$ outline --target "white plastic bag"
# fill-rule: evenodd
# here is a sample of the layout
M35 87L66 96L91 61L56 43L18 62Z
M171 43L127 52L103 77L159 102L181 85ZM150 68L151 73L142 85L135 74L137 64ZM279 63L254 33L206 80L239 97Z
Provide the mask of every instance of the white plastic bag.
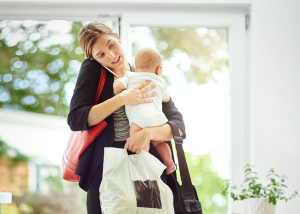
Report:
M100 187L100 200L102 212L104 214L174 214L173 201L173 195L171 190L160 178L161 175L166 167L155 157L144 151L137 155L128 155L126 149L112 148L105 148L104 154L103 173L103 178Z

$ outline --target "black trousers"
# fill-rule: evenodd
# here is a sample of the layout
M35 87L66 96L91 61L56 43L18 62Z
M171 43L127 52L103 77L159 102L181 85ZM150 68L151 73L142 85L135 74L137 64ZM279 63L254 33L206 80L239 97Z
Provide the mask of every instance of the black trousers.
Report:
M99 167L92 180L92 181L89 186L87 194L87 203L86 201L87 209L87 214L102 214L101 208L100 205L100 201L99 196L100 198L99 189L102 178L103 167Z

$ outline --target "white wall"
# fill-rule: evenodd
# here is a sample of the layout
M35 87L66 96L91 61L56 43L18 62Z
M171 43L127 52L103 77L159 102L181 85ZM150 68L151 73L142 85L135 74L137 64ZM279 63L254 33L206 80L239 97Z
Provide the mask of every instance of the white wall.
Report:
M268 169L274 167L280 176L283 174L290 178L287 182L288 190L286 191L289 195L296 190L300 191L300 158L299 154L300 150L300 70L299 66L300 50L300 27L299 23L300 17L300 1L275 1L253 1L251 12L251 24L248 34L248 48L247 52L249 57L248 62L249 67L247 88L248 94L249 113L248 117L249 121L249 139L251 147L250 153L252 162L256 167L257 172L262 176L266 175ZM277 214L291 213L295 214L300 212L300 195L295 199L293 199L287 203L282 201L278 202Z
M247 83L246 87L247 93L247 131L249 146L249 157L260 177L264 178L270 168L275 168L279 175L284 174L290 178L287 182L288 190L286 191L288 196L295 190L300 191L300 172L298 169L300 165L300 124L300 71L299 67L300 49L300 14L299 10L300 6L300 1L296 0L267 0L263 1L256 0L240 1L220 0L216 1L200 0L187 0L183 1L175 0L157 0L156 6L172 4L171 10L175 4L193 4L193 10L206 8L219 10L230 8L244 10L243 5L250 5L250 28L247 32L247 49L245 50L247 58ZM132 5L134 5L142 2L148 4L154 1L132 1L122 0L106 2L99 0L89 0L84 3L85 7L94 6L93 10L89 10L89 15L99 8L99 13L114 11L118 14L122 13L122 10L130 10ZM276 214L296 214L300 213L300 194L298 197L288 202L280 201L277 206ZM4 11L6 7L2 7L0 14L10 13L12 18L18 11L16 8ZM103 11L101 5L105 5L112 4L112 2L120 2L120 4L110 6L110 10ZM77 0L72 0L73 5L78 5L83 1ZM60 4L71 1L65 0L59 0ZM26 14L26 10L20 10L20 12ZM130 3L130 7L126 7L126 3ZM152 7L146 7L148 11ZM0 0L3 5L4 0ZM71 9L65 13L70 13Z

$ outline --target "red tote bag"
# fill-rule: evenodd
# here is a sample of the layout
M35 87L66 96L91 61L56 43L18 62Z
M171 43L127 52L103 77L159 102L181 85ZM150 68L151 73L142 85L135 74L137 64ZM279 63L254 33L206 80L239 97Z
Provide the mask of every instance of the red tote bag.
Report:
M62 178L65 180L72 182L79 182L80 176L76 175L75 172L79 159L81 155L85 150L95 139L103 130L107 126L107 122L104 120L94 126L92 130L84 131L75 131L71 133L70 137L64 152L61 162ZM106 70L102 66L101 76L94 103L95 105L97 104L105 82L106 76Z

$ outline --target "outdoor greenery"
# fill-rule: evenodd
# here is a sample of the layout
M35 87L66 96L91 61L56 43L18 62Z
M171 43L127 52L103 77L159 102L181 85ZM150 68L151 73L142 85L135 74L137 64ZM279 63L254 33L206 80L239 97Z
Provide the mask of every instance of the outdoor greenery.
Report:
M69 109L69 101L66 96L66 90L74 86L81 63L85 57L78 44L78 33L83 25L81 22L71 22L69 31L66 35L62 35L54 30L49 29L47 22L27 21L0 21L0 107L7 109L52 114L63 116L67 116Z
M273 168L269 170L269 174L266 176L269 181L268 185L264 187L261 183L257 183L258 177L255 176L257 173L253 171L253 166L248 164L244 167L245 169L245 179L242 185L238 189L235 184L231 187L229 183L226 183L224 189L223 187L222 193L225 197L229 193L231 197L234 201L238 200L242 200L252 198L269 198L269 203L276 204L278 200L285 200L286 202L296 196L298 194L297 190L291 197L287 198L284 195L284 188L288 188L284 183L287 178L286 176L280 176L276 174Z
M86 197L86 193L79 188L77 183L66 182L62 180L60 174L56 176L49 176L47 180L49 185L49 193L45 194L41 194L33 192L26 192L21 196L14 196L13 199L14 203L18 210L18 214L26 214L30 213L35 214L82 214L86 213L86 203L85 205Z
M82 214L86 213L85 203L86 199L86 193L79 188L77 183L73 183L64 181L61 177L60 173L54 175L49 175L45 180L49 189L48 193L41 193L25 191L22 196L17 195L13 195L13 204L2 204L2 212L6 214L74 214L72 213ZM17 166L21 163L27 163L33 159L21 153L16 149L9 146L2 140L0 140L0 157L9 160L9 168L12 169Z
M227 65L227 30L225 29L192 28L150 28L150 35L155 42L156 48L162 56L164 61L169 60L173 57L178 57L180 60L178 61L177 68L181 70L187 83L205 84L212 79L215 83L217 81L214 76L214 72L222 72L223 67ZM139 43L135 42L132 47L133 55L140 49ZM181 60L189 62L188 66L182 63ZM140 29L138 26L135 30L133 27L133 32Z
M189 170L193 185L195 186L197 193L203 209L203 213L208 214L217 214L215 213L223 214L227 214L227 198L223 196L223 195L219 193L220 187L225 181L225 179L223 179L219 176L217 171L212 163L211 157L212 153L210 152L204 155L198 155L186 152L185 153ZM178 178L179 176L179 170L177 170Z
M16 166L20 163L28 163L30 160L30 158L24 154L18 151L18 149L11 147L4 142L4 141L0 139L0 157L2 157L8 160L9 162L9 168L12 168Z
M13 195L13 203L2 206L3 213L10 214L75 214L82 214L86 213L86 207L85 203L86 199L86 193L79 188L77 183L66 182L61 179L60 175L54 177L50 175L51 179L57 180L53 183L49 182L49 193L45 194L41 194L36 192L31 192L25 191L22 196L17 196ZM64 188L58 189L57 188L58 185L64 185ZM54 183L54 187L50 186Z
M49 194L40 194L32 192L24 192L24 196L13 196L13 204L4 206L5 213L10 214L61 214L76 213L81 214L85 213L85 207L86 193L79 188L77 183L73 183L64 181L59 174L55 176L49 176L46 180L49 186ZM211 161L211 152L204 155L198 155L186 152L186 157L192 181L197 190L198 196L203 208L203 213L208 214L227 214L227 201L225 197L219 193L219 186L223 184L226 181L219 176ZM177 170L179 182L180 182L180 178L179 171Z
M9 109L67 116L69 108L69 104L70 100L67 96L67 91L73 89L80 66L85 57L81 49L78 44L78 33L84 23L79 22L70 22L70 28L63 34L50 28L48 22L28 21L10 21L2 20L0 26L0 107ZM151 34L154 40L157 44L157 48L166 61L177 54L184 54L190 61L190 67L185 67L178 63L178 68L182 70L187 81L199 84L204 84L210 80L214 80L213 72L222 72L222 67L227 64L226 55L227 46L226 39L226 30L222 29L209 29L205 28L191 29L161 28L151 28ZM139 47L138 44L133 44L133 52L135 53Z

